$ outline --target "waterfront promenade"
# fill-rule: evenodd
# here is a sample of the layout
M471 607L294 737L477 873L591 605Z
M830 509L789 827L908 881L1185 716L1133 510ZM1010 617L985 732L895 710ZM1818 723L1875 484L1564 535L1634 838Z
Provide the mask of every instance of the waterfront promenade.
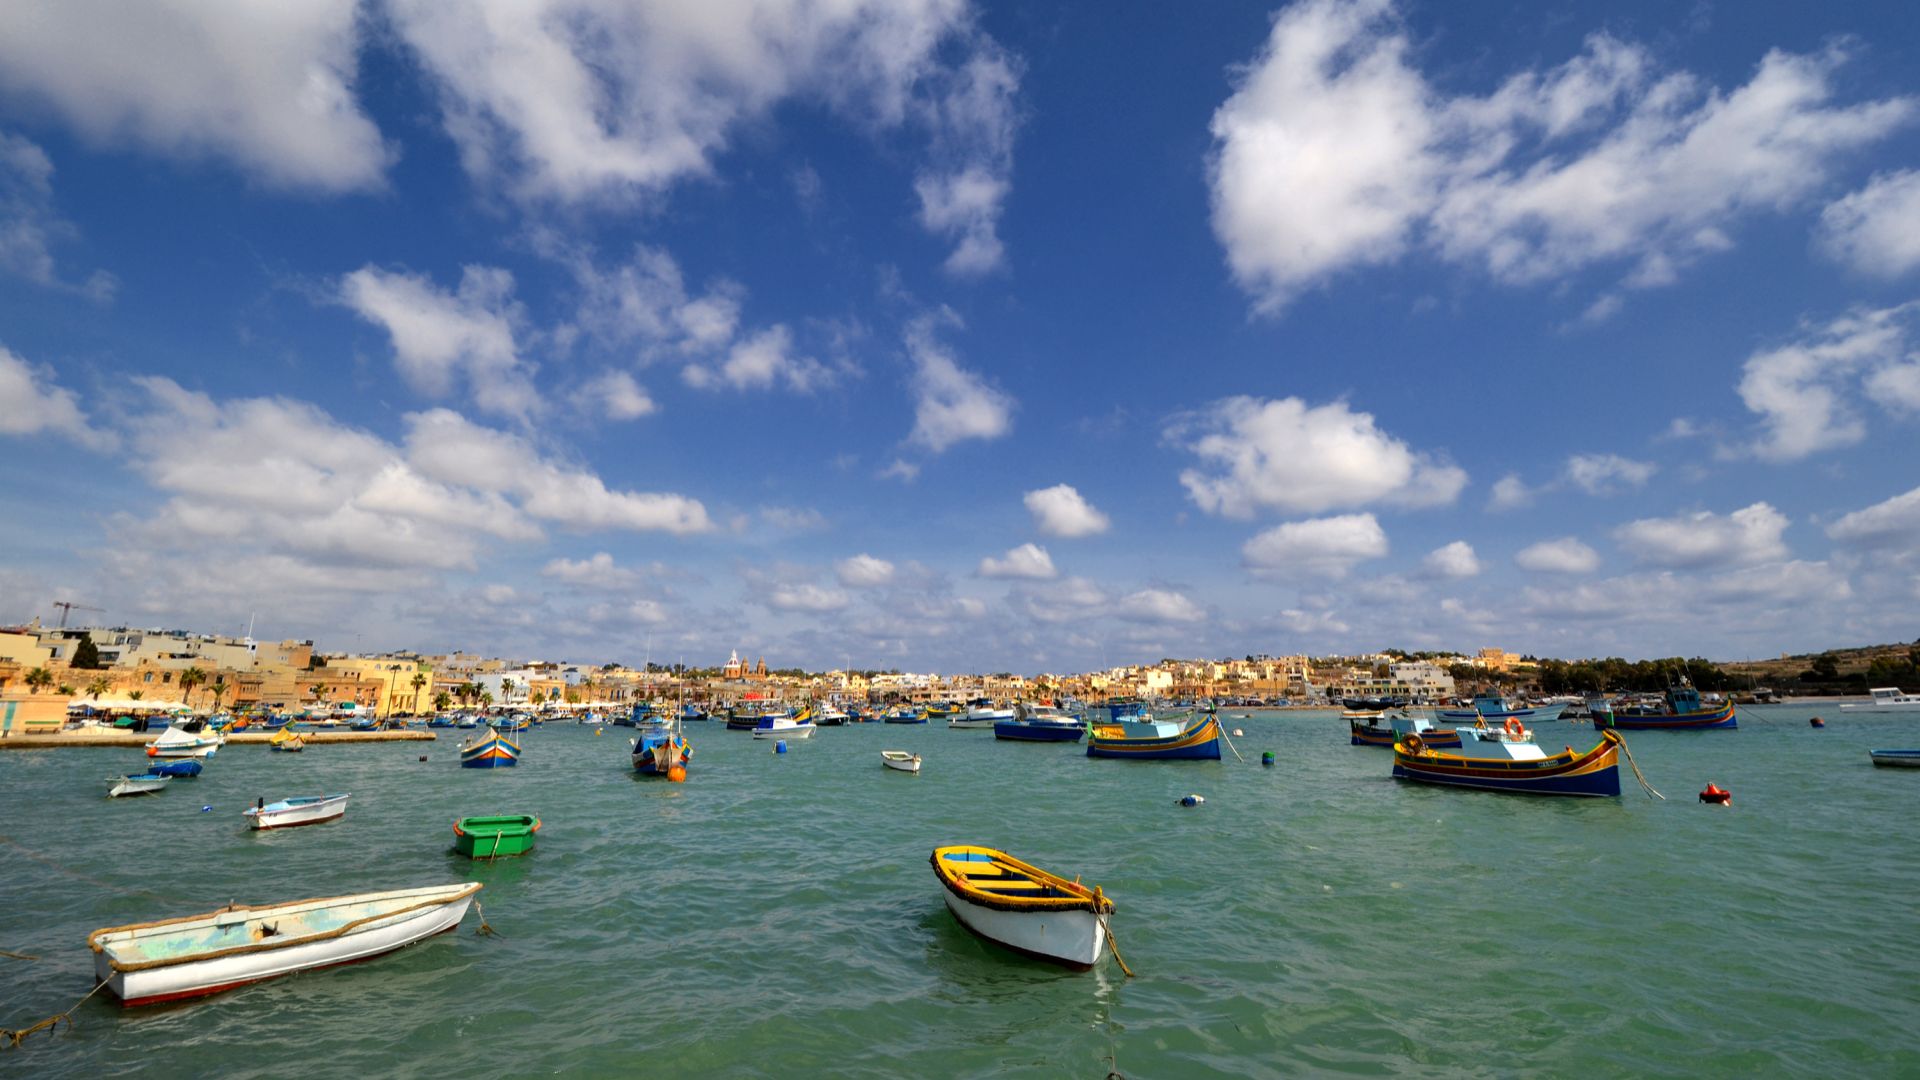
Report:
M42 734L16 734L0 739L0 750L24 750L91 747L143 747L157 738L159 730L143 732L81 729ZM356 731L300 732L302 738L310 744L433 741L436 737L433 731L409 729L393 731ZM273 732L232 732L225 736L226 745L269 744Z

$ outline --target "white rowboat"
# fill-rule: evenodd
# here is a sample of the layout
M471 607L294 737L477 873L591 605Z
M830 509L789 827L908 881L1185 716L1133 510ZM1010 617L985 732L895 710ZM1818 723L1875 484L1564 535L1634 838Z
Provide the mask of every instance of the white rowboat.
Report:
M350 794L320 796L292 797L272 803L263 803L244 812L251 829L259 830L315 824L343 817Z
M1029 956L1085 970L1097 963L1109 937L1105 918L1115 907L1098 888L1090 888L1064 879L993 849L968 845L938 847L930 857L947 907L964 927L979 936Z
M157 793L163 790L171 777L149 772L144 774L131 776L109 777L109 781L112 785L108 793L108 798Z
M304 900L259 907L235 904L207 914L96 930L87 939L95 955L96 977L127 1006L153 1004L215 993L288 973L350 962L388 952L457 926L481 884L467 883Z
M881 754L884 765L888 768L910 773L919 773L921 766L921 759L919 755L899 750L881 750Z

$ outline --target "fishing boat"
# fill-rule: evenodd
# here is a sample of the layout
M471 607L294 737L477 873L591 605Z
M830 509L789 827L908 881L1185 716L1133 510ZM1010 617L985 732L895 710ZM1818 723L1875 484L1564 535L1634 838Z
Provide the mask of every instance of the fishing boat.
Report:
M925 714L907 705L896 705L885 713L882 718L883 722L889 724L927 724L927 718Z
M452 726L458 729L476 730L483 725L478 716L470 715L461 715L454 719Z
M1359 697L1342 699L1343 708L1350 712L1378 713L1407 707L1410 703L1408 699L1396 697Z
M255 806L244 811L250 829L261 830L317 824L343 817L350 794L290 797L271 803L259 800Z
M1737 728L1736 707L1730 700L1708 706L1683 674L1678 683L1668 689L1659 705L1614 707L1604 704L1593 705L1589 711L1595 728L1615 728L1621 730L1728 730Z
M1867 702L1840 703L1839 708L1844 711L1869 712L1920 712L1920 694L1905 693L1896 687L1870 689L1871 700Z
M634 769L641 774L673 777L675 769L679 770L679 778L684 779L686 767L690 762L692 750L680 730L677 722L659 719L639 725L639 735L630 742L632 748L631 759Z
M1487 692L1476 695L1472 700L1472 709L1440 710L1439 717L1444 720L1461 720L1474 721L1483 719L1492 724L1499 724L1508 719L1516 719L1524 722L1536 718L1539 710L1509 703L1504 696L1496 693Z
M1877 749L1869 751L1872 762L1875 766L1920 768L1920 749Z
M1011 741L1056 742L1078 742L1085 734L1086 726L1080 719L1052 706L1030 706L1016 705L1014 718L995 722L994 729L996 739Z
M209 730L204 720L191 719L167 729L146 747L147 756L155 758L203 758L213 755L225 740L217 731Z
M1127 720L1090 724L1087 740L1087 756L1141 760L1220 759L1220 729L1216 713L1199 713L1188 720Z
M269 741L270 750L278 752L302 752L305 747L305 740L301 734L287 730L283 730L274 734Z
M96 978L126 1006L140 1006L203 996L294 972L333 966L389 952L457 926L481 885L472 883L386 891L258 906L232 904L207 914L101 929L89 934L87 942L95 957Z
M430 729L439 729L452 728L456 726L477 726L478 720L467 715L457 714L439 714L427 719L425 726Z
M527 730L531 725L531 718L523 714L516 714L511 716L495 718L488 722L496 731L519 732Z
M682 722L695 721L709 721L709 714L705 709L690 703L682 705L677 718Z
M737 707L731 711L727 723L728 730L738 730L753 731L769 720L792 717L790 711L784 708L776 708L764 706Z
M827 703L813 708L813 719L815 724L822 727L833 726L845 726L849 720L848 713L833 704Z
M797 716L771 716L763 718L752 734L753 739L803 739L810 738L816 729L811 717L811 710L807 709Z
M980 697L969 702L964 712L948 717L948 727L962 729L993 729L998 722L1015 720L1017 711L1013 708L996 705L990 698Z
M917 754L899 750L881 750L881 756L885 767L903 772L918 773L921 768L921 757Z
M924 717L927 721L948 720L963 713L962 707L954 703L941 701L929 703L922 711Z
M534 815L508 815L504 816L475 816L458 819L453 826L456 853L474 859L489 859L494 857L519 855L533 849L536 835L541 827L541 821Z
M1087 971L1097 962L1108 942L1107 916L1115 907L1098 887L1089 888L1046 871L994 849L968 845L936 847L930 858L945 904L962 926L978 936L1028 956Z
M159 793L165 788L171 777L157 772L149 771L141 774L106 778L111 785L107 797L112 798Z
M1455 729L1437 728L1431 721L1402 711L1398 713L1343 713L1350 726L1350 745L1390 748L1401 738L1408 734L1418 734L1428 746L1439 748L1457 748L1461 746L1461 738Z
M1569 747L1559 754L1546 755L1515 718L1511 725L1486 729L1459 728L1463 746L1457 751L1439 751L1426 744L1419 734L1409 734L1395 745L1392 776L1403 780L1525 794L1610 797L1619 796L1618 753L1624 741L1617 733L1603 730L1599 744L1583 754Z
M203 761L189 758L153 762L146 773L172 778L189 778L196 777L203 771Z
M1126 696L1110 697L1102 706L1107 712L1110 720L1117 722L1132 719L1150 719L1144 702L1141 698Z
M520 744L502 731L492 730L465 743L460 748L460 765L465 768L493 768L516 766L521 752Z

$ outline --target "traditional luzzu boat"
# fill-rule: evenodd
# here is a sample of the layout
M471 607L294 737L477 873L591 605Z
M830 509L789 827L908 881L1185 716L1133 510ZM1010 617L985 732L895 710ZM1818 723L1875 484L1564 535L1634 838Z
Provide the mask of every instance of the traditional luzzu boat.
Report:
M467 883L305 900L257 907L235 904L207 914L95 930L86 940L95 957L96 978L126 1006L140 1006L203 996L295 972L348 963L391 951L457 927L481 884Z
M492 730L462 745L460 752L460 765L465 768L493 768L516 766L521 750L519 744L505 733L497 730Z
M1090 725L1087 738L1087 756L1141 760L1220 759L1220 730L1216 713L1202 712L1183 723L1179 720L1154 720L1097 722Z
M1558 754L1546 755L1515 719L1509 725L1487 729L1461 728L1462 747L1457 751L1439 751L1426 744L1420 735L1410 733L1395 745L1392 775L1397 779L1523 794L1619 797L1618 753L1623 741L1617 733L1603 730L1600 744L1583 754L1569 748Z
M900 750L881 750L881 754L884 766L890 769L917 774L921 767L921 759L919 755Z
M453 826L456 853L473 859L488 859L500 856L516 856L533 849L541 823L535 815L506 815L502 816L475 816L458 819Z
M1595 705L1591 711L1591 720L1596 728L1614 728L1622 730L1720 730L1737 728L1736 708L1730 699L1712 707L1704 703L1699 693L1683 675L1678 683L1666 690L1664 704L1650 707L1633 706L1617 709Z
M1390 748L1401 738L1409 734L1418 734L1427 746L1438 748L1457 748L1461 746L1461 737L1455 729L1435 727L1431 721L1405 713L1362 712L1348 711L1342 715L1350 722L1350 745Z
M922 714L927 721L949 720L964 713L961 706L948 702L932 702L925 707Z
M693 751L675 721L658 719L638 725L639 735L631 741L632 750L631 759L634 768L639 774L665 776L673 780L678 769L678 779L684 780Z
M301 734L290 730L283 730L274 734L269 741L270 751L285 752L302 752L305 747L305 740Z
M1522 706L1513 706L1503 696L1496 693L1482 693L1473 697L1473 708L1467 709L1441 710L1439 715L1442 720L1484 720L1498 725L1508 719L1516 719L1523 722L1536 718L1539 710Z
M1871 760L1874 766L1920 768L1920 749L1876 749L1869 751Z
M1025 955L1083 970L1092 968L1108 943L1107 917L1115 908L1098 887L1090 888L1035 867L995 849L968 845L936 847L930 859L947 907L963 927L981 937Z
M158 793L164 789L170 780L170 776L151 771L142 774L113 777L109 777L110 788L107 797L115 798Z
M272 803L259 800L255 806L243 811L252 830L261 830L317 824L343 817L350 794L334 795L289 797Z
M927 724L927 716L922 712L907 705L897 705L885 713L882 718L883 722L889 724Z

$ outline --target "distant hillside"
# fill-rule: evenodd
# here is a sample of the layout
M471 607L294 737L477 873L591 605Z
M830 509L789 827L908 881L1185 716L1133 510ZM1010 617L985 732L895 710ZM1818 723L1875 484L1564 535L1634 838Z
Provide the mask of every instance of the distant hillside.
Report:
M1910 644L1889 644L1832 649L1817 653L1785 655L1775 659L1721 662L1720 667L1739 681L1789 694L1857 694L1878 686L1898 686L1911 690L1920 690L1920 639Z

